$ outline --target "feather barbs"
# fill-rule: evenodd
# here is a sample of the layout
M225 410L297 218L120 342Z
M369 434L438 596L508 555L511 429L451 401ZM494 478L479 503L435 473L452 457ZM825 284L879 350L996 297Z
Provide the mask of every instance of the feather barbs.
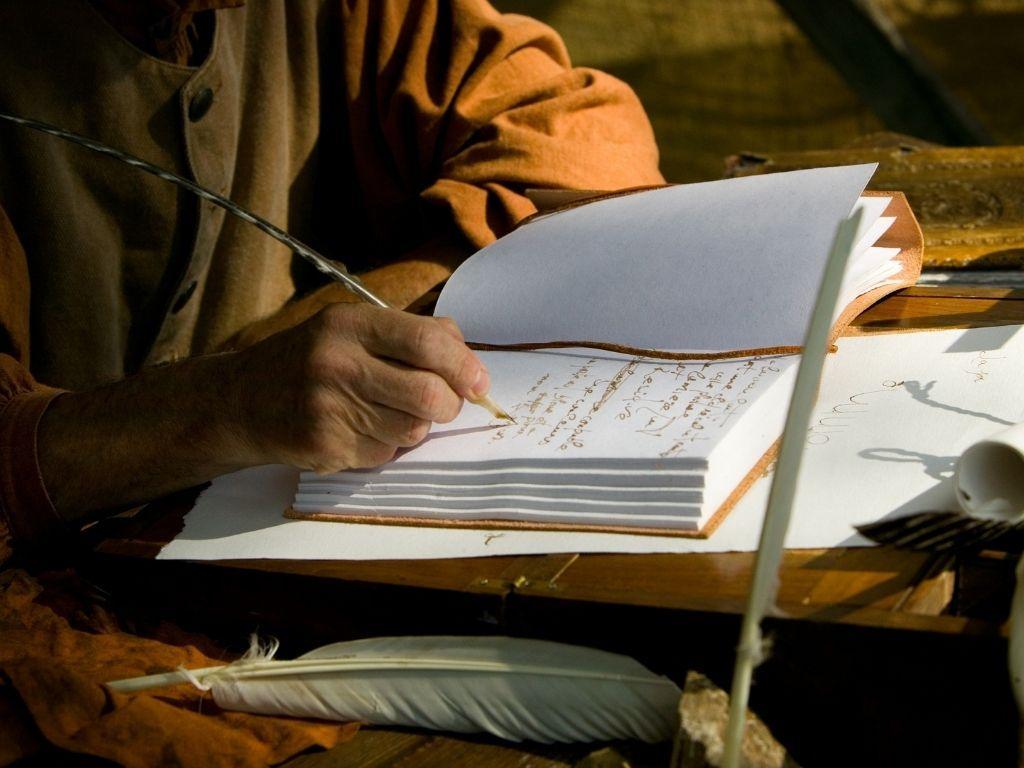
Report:
M487 732L505 739L549 742L590 741L631 738L654 742L673 736L680 689L668 679L652 673L632 658L590 648L546 641L496 637L442 637L377 638L327 645L291 661L275 661L276 643L263 645L254 640L247 655L227 666L190 671L188 681L211 691L217 704L225 709L465 732ZM139 691L149 687L184 682L184 673L177 672L108 684L116 691Z

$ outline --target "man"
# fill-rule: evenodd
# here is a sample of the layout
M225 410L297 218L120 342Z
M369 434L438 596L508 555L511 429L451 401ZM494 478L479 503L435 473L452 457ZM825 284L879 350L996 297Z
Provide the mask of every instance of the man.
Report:
M524 17L500 15L482 0L366 0L244 3L240 0L33 0L0 0L0 110L55 123L137 154L221 192L339 260L402 306L446 277L457 262L534 211L522 193L528 186L603 189L658 183L657 154L647 119L628 86L598 72L571 69L563 46L551 29ZM424 438L431 423L454 419L464 399L487 392L488 374L452 322L348 303L337 285L318 288L311 271L266 235L161 181L67 144L14 127L0 127L0 517L15 541L41 541L84 516L146 500L242 467L277 461L320 470L377 465Z

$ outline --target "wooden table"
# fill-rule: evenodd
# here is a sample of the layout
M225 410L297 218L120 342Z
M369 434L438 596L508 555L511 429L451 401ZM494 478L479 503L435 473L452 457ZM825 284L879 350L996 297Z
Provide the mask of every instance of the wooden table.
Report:
M142 615L160 605L159 615L239 647L252 629L277 635L283 642L282 657L331 641L381 634L511 634L576 642L628 653L680 681L689 667L701 670L727 688L753 560L752 553L664 555L571 554L420 561L233 561L197 563L153 560L156 551L173 536L194 492L147 507L133 517L110 521L94 531L95 546L82 567L124 605ZM964 559L891 550L889 548L788 551L782 569L777 615L766 623L774 642L771 656L755 675L752 705L803 765L1010 765L1017 760L1017 718L1009 687L1003 626L1012 582L1012 561L987 553ZM851 334L1024 323L1024 292L995 289L911 288L880 303L859 318ZM384 738L378 733L338 752L335 762L303 762L309 765L357 765L372 762L365 749ZM401 732L394 739L420 739L447 754L454 740ZM509 748L482 742L498 764ZM485 759L468 747L464 764Z

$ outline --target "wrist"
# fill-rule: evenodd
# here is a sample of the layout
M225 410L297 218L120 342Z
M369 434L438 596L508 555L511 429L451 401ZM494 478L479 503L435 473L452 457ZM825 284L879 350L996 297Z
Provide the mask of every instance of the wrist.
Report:
M206 481L218 475L267 461L255 447L255 430L249 415L258 411L247 404L237 360L231 353L190 359L174 365L146 370L129 378L94 390L64 394L53 401L38 424L37 446L41 475L55 508L68 520L96 511L138 503Z
M222 353L196 358L189 362L194 366L195 376L193 390L197 395L193 401L205 405L195 413L195 431L210 459L223 465L224 469L233 470L265 463L270 461L261 445L257 423L258 409L253 401L252 390L246 371L248 367L245 351Z

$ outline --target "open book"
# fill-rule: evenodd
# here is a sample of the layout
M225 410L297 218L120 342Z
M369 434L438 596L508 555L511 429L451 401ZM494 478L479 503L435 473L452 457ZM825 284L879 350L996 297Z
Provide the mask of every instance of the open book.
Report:
M876 299L915 282L920 271L921 234L901 193L862 193L875 166L849 166L669 187L611 196L536 217L467 260L450 279L438 301L436 313L453 317L479 352L491 375L493 397L513 414L516 424L493 421L481 409L467 408L452 424L436 425L426 440L383 467L321 476L304 472L288 516L323 520L501 527L529 527L707 535L770 462L784 421L801 345L837 224L859 206L864 212L835 317L834 335Z

